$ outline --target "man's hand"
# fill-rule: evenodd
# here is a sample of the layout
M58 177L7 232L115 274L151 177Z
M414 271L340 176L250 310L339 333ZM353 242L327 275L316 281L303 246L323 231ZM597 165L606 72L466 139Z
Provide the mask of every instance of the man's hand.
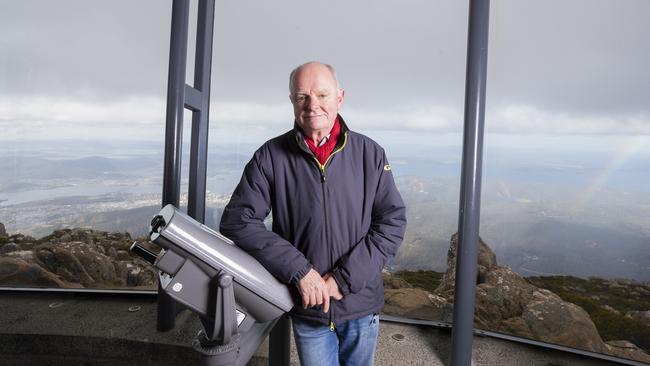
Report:
M324 282L327 286L329 294L332 297L336 300L340 300L344 297L343 296L337 283L335 279L332 274L328 272L323 277Z
M312 268L303 278L298 281L298 287L303 303L303 308L311 307L323 304L323 310L326 314L329 310L330 300L330 295L328 291L328 286L319 273Z

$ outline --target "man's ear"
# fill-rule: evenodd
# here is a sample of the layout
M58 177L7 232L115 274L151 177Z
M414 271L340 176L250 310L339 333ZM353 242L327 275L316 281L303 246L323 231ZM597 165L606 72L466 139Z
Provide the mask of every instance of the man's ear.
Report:
M339 89L338 92L337 96L337 100L339 108L340 108L343 103L345 96L345 90L343 89Z

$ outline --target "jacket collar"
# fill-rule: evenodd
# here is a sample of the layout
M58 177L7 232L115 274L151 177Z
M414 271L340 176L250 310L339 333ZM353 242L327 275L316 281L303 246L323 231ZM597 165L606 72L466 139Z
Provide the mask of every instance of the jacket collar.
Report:
M311 154L311 151L303 139L305 138L304 133L302 130L294 120L294 132L295 140L301 150ZM340 126L340 131L339 140L334 150L340 148L343 144L347 136L349 129L343 118L338 113L337 116Z

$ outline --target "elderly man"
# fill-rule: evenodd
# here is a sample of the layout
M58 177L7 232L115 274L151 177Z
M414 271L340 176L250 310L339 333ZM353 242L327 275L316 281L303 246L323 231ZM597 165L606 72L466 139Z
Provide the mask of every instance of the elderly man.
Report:
M383 149L368 137L351 131L338 113L344 101L344 91L339 88L335 71L331 66L317 62L310 62L297 67L290 75L290 99L293 105L295 120L293 129L267 142L255 152L223 213L219 230L257 259L278 279L295 286L302 302L290 312L301 365L372 365L378 332L378 313L384 305L381 269L395 254L402 241L406 226L405 209ZM273 218L272 231L267 230L263 222L271 211Z

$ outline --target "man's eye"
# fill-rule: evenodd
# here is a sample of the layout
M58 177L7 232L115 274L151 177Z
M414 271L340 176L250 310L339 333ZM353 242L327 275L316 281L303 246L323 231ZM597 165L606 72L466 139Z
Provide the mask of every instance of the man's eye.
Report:
M320 94L319 93L318 98L322 100L322 99L326 99L328 96L328 94Z
M301 95L295 97L295 101L298 103L304 103L306 101L306 97Z

